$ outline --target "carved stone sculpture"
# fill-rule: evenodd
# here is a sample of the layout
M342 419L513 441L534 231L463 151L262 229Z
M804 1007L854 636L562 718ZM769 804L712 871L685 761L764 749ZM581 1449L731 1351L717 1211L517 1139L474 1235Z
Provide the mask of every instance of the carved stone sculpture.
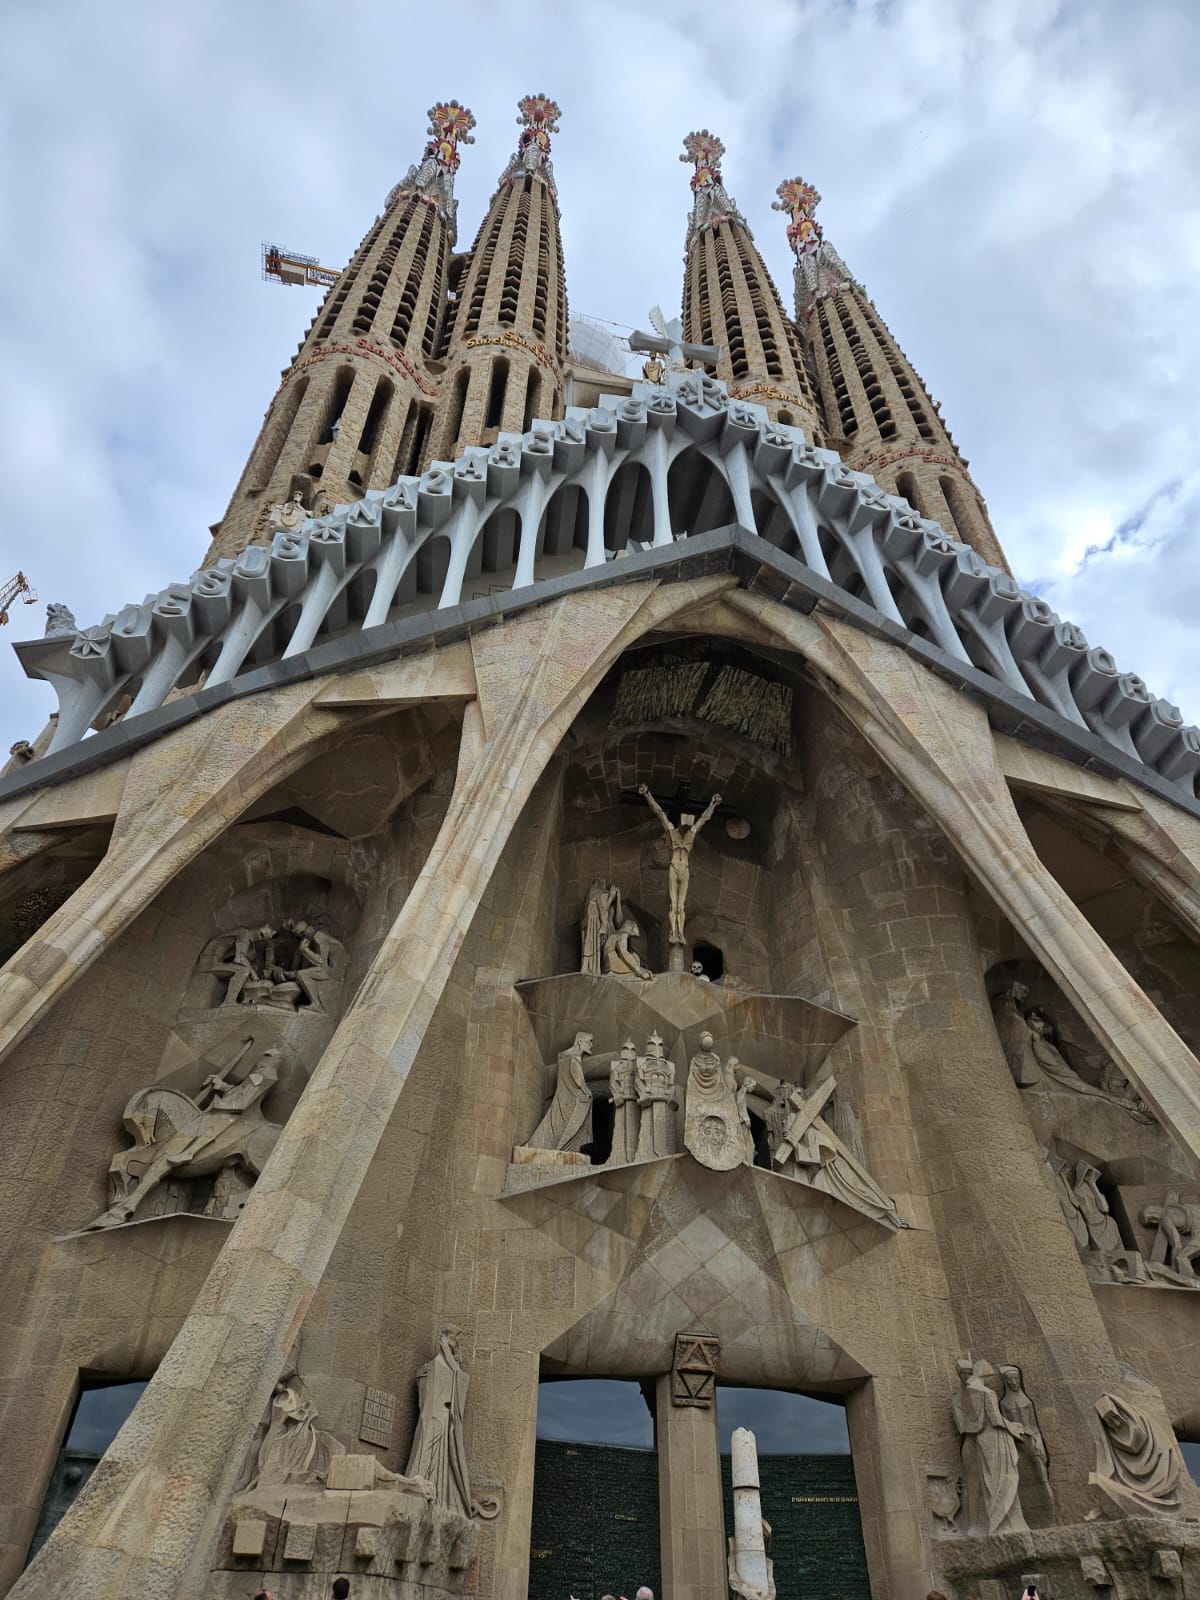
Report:
M559 1053L557 1082L551 1103L545 1115L526 1143L528 1147L556 1151L579 1152L592 1141L592 1124L593 1114L592 1093L585 1074L584 1059L592 1056L595 1068L611 1064L612 1053L593 1057L593 1035L580 1030L569 1048Z
M604 970L605 942L622 920L620 892L617 886L597 880L593 882L588 892L581 921L581 971L598 977Z
M1177 1192L1168 1191L1162 1204L1144 1206L1139 1217L1143 1225L1157 1228L1148 1266L1152 1276L1172 1275L1173 1280L1186 1285L1200 1287L1200 1275L1197 1271L1197 1261L1200 1257L1200 1207L1179 1204Z
M820 1115L836 1089L836 1078L825 1078L807 1098L802 1091L781 1084L767 1113L768 1133L773 1165L802 1177L803 1181L876 1220L896 1228L906 1227L893 1202Z
M756 1440L752 1431L737 1427L731 1435L731 1473L734 1531L729 1539L728 1576L731 1592L745 1600L774 1600L776 1592L772 1563L766 1552L771 1530L762 1515Z
M637 1147L637 1160L648 1160L675 1154L674 1090L675 1063L666 1058L661 1037L655 1031L647 1041L646 1053L636 1058L635 1079L638 1105L641 1111L640 1135Z
M637 1061L636 1048L631 1040L627 1040L619 1053L614 1057L610 1070L610 1083L611 1099L614 1109L614 1126L611 1162L615 1164L627 1164L637 1157L640 1114L636 1077Z
M1095 1404L1103 1432L1097 1455L1097 1469L1089 1475L1089 1484L1097 1487L1124 1515L1178 1515L1182 1508L1181 1480L1184 1465L1171 1430L1119 1397L1104 1393Z
M173 1087L154 1086L138 1091L127 1104L122 1122L136 1143L113 1158L109 1171L110 1205L90 1226L95 1230L127 1223L164 1180L206 1177L232 1167L242 1167L255 1177L261 1172L282 1129L262 1117L261 1104L278 1080L280 1053L277 1047L267 1048L252 1065L248 1058L254 1047L249 1041L224 1074L210 1074L194 1098Z
M46 608L46 622L44 632L45 637L54 637L69 634L74 634L77 630L77 624L74 614L66 605L50 601Z
M984 1362L956 1361L960 1385L952 1401L953 1417L961 1439L962 1491L962 1532L973 1537L1028 1532L1019 1499L1019 1467L1017 1441L1023 1430L1020 1425L1004 1418L998 1399L984 1380L991 1369Z
M1048 1454L1033 1402L1025 1391L1020 1367L1000 1364L997 1369L1005 1389L1000 1399L1000 1412L1007 1422L1018 1425L1023 1431L1017 1439L1019 1475L1019 1500L1026 1517L1034 1527L1052 1526L1055 1520L1054 1500L1048 1473Z
M747 1075L741 1078L736 1092L735 1099L739 1121L741 1125L746 1164L753 1165L755 1152L753 1135L748 1104L748 1097L758 1086L756 1079ZM734 1058L730 1063L730 1067L736 1077L737 1062Z
M1113 1063L1107 1063L1101 1086L1089 1083L1068 1062L1056 1037L1052 1021L1042 1009L1024 1009L1029 996L1028 986L1019 981L1014 981L993 998L993 1017L1002 1048L1018 1087L1029 1088L1043 1082L1053 1088L1106 1101L1143 1121L1154 1120Z
M737 1085L731 1072L713 1048L714 1040L709 1032L700 1035L700 1050L691 1058L686 1090L684 1142L686 1149L702 1164L717 1172L731 1170L745 1162L745 1149L736 1098Z
M714 795L708 805L698 818L692 813L681 813L679 827L673 825L644 783L638 788L662 826L670 847L669 882L669 943L680 948L680 971L685 938L684 931L686 899L690 880L690 855L699 832L712 817L722 798L719 793Z
M653 978L651 971L642 965L636 953L630 947L630 938L640 937L640 930L633 918L625 918L619 927L605 937L603 951L604 971L608 974L620 976L630 976L646 980Z
M1087 1224L1074 1191L1074 1180L1070 1163L1060 1156L1047 1153L1046 1160L1063 1216L1071 1232L1078 1249L1082 1253L1090 1249L1090 1237Z
M419 1418L405 1474L431 1482L436 1502L469 1517L473 1509L464 1425L465 1409L469 1378L462 1364L459 1337L460 1329L453 1323L443 1325L436 1353L417 1373Z
M259 1447L253 1475L246 1486L247 1490L271 1488L291 1484L323 1484L326 1480L331 1456L344 1453L344 1448L333 1435L315 1427L316 1409L294 1372L280 1378L272 1396L268 1428Z
M270 504L268 515L268 526L272 531L287 530L298 530L309 517L309 512L304 508L302 491L296 490L289 501Z
M1072 1192L1087 1229L1091 1248L1107 1256L1122 1251L1124 1247L1118 1227L1110 1212L1108 1204L1098 1185L1099 1169L1082 1159L1077 1164Z
M211 969L214 975L227 980L223 1006L247 1005L291 1012L301 1009L326 1012L328 990L341 977L345 956L344 945L329 933L302 919L286 919L277 927L235 928L218 947L218 957Z

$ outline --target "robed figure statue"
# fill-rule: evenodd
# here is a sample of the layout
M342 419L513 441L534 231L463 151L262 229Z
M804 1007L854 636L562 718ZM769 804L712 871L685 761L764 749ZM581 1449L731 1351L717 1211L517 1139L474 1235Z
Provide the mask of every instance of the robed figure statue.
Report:
M1025 1433L1022 1426L1003 1417L997 1395L986 1385L984 1373L992 1370L984 1364L961 1360L955 1363L960 1382L952 1403L954 1420L961 1438L962 1488L962 1532L973 1537L1028 1532L1019 1497L1019 1463L1017 1442Z
M442 1327L437 1352L418 1372L419 1417L405 1476L423 1478L433 1484L436 1502L470 1517L472 1508L470 1477L465 1444L464 1416L469 1377L462 1365L457 1326L449 1322Z

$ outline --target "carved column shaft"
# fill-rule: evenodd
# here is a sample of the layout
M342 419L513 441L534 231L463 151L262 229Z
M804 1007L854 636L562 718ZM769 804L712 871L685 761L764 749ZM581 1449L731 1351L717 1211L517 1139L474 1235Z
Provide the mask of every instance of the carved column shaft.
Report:
M674 1600L726 1600L728 1589L717 1411L716 1406L676 1405L672 1397L672 1374L665 1374L656 1381L656 1412L659 1471L660 1530L663 1592Z

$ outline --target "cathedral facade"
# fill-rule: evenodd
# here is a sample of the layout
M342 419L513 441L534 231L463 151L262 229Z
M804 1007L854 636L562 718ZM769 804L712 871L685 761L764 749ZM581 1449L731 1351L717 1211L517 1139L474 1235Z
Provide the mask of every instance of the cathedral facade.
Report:
M537 1457L538 1385L590 1377L637 1381L653 1414L656 1466L637 1492L653 1502L660 1587L669 1600L775 1593L752 1450L735 1435L732 1487L722 1488L717 1385L820 1396L845 1406L855 1487L790 1497L856 1503L870 1591L879 1600L1000 1600L1033 1583L1048 1600L1200 1596L1200 1497L1180 1448L1200 1436L1200 731L1011 575L980 492L923 382L816 221L817 191L797 178L778 186L796 273L789 313L722 174L720 139L693 132L682 313L631 339L643 372L611 371L572 338L551 148L560 108L541 93L520 101L519 134L471 247L459 251L453 181L476 123L456 101L431 108L428 142L330 290L286 372L206 556L191 577L82 627L60 606L18 656L59 707L0 777L0 1094L6 1126L0 1583L18 1597L321 1597L341 1573L356 1597L541 1596L532 1531L567 1515ZM63 1451L88 1395L144 1385L113 1441L87 1459Z

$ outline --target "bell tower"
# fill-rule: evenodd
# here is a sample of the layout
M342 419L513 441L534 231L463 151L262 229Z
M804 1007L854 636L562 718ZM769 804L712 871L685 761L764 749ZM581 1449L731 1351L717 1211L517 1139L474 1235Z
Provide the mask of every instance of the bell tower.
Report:
M520 139L506 166L461 276L446 343L445 403L439 415L433 453L437 459L452 458L465 446L491 443L500 431L527 431L535 416L552 417L561 408L567 344L567 307L555 179L551 159L551 135L558 131L559 106L543 94L530 94L518 102Z
M774 208L791 216L786 235L795 255L796 318L806 336L815 369L828 442L853 470L870 473L884 489L908 500L916 510L977 550L989 564L1008 570L983 499L925 385L878 314L864 288L851 275L838 253L825 239L814 213L821 197L813 186L797 178L780 183Z
M215 526L207 563L269 538L283 522L272 518L271 505L294 504L293 521L332 509L415 469L430 429L439 386L428 364L436 355L446 303L447 268L455 240L454 176L460 164L459 145L473 142L474 116L453 99L429 109L429 138L422 158L391 191L383 209L317 313L273 399L242 476L223 519Z
M780 298L753 240L748 224L725 188L720 165L726 147L705 128L687 135L680 160L696 167L691 182L693 205L687 229L683 314L684 336L689 343L720 346L722 354L715 373L727 382L731 395L764 405L773 420L799 425L809 436L819 435L818 409L797 331L784 313Z

